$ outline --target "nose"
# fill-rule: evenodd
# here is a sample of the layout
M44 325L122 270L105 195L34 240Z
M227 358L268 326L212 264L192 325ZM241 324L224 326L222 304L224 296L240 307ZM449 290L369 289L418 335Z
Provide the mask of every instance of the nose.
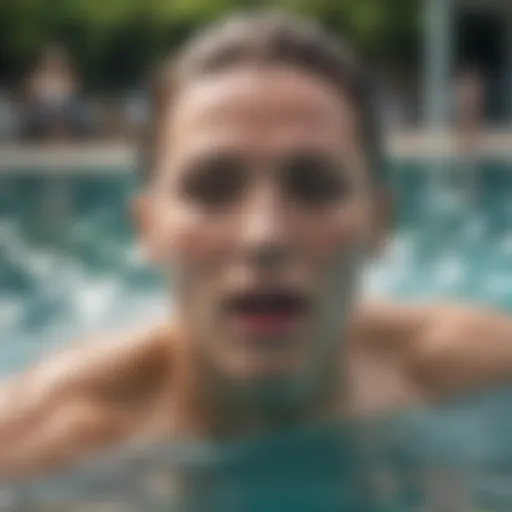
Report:
M242 246L244 254L252 266L262 271L274 271L279 269L289 260L292 253L292 232L290 222L290 212L285 200L272 184L263 184L255 190L247 200L246 207L243 211L241 222Z

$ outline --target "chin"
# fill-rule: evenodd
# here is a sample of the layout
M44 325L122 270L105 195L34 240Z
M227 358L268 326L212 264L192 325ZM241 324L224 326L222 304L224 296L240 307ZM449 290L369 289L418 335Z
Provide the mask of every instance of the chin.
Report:
M259 358L252 355L241 359L236 366L236 370L232 367L235 372L238 379L249 383L280 382L295 380L302 373L300 364L296 357L289 356L285 357L277 357L269 358L265 357Z

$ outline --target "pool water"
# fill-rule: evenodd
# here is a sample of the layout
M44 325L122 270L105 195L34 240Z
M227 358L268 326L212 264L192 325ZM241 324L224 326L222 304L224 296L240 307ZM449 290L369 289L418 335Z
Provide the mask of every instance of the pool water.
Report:
M109 173L107 169L104 175L44 176L39 173L0 177L0 328L3 344L0 373L5 375L24 367L44 354L80 336L106 326L124 325L160 315L168 306L158 274L146 266L131 233L128 217L128 200L135 188L135 178L130 174ZM472 169L456 163L411 161L395 163L388 172L395 191L396 224L395 233L381 259L368 269L365 285L368 293L419 300L438 297L488 304L512 312L512 162L488 161ZM391 423L391 428L379 427L380 445L399 443L405 461L422 461L424 472L450 467L449 478L456 478L459 495L470 495L473 502L487 510L512 510L512 436L512 392L503 390L435 411L415 411ZM427 171L442 165L451 172ZM389 494L392 484L384 484Z

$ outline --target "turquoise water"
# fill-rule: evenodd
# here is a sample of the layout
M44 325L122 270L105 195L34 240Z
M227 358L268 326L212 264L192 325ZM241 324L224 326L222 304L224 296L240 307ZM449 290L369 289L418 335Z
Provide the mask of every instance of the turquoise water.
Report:
M167 307L157 275L145 266L131 234L126 205L135 183L133 175L106 173L102 175L52 178L34 174L0 177L0 329L4 349L0 361L0 374L10 373L77 337L106 326L124 325L158 315ZM365 285L369 294L383 294L420 300L438 297L482 303L512 311L512 162L488 161L471 170L452 163L450 173L428 173L424 162L403 162L394 164L390 174L396 197L396 231L380 261L369 268ZM487 510L512 510L512 392L502 390L437 410L412 412L386 425L373 426L372 433L380 450L394 454L383 458L406 461L404 468L383 472L394 482L385 484L387 494L397 495L389 501L407 501L400 510L410 510L423 494L432 473L438 476L441 469L449 472L439 480L454 493ZM309 489L319 472L311 468ZM272 510L267 503L257 510ZM363 504L349 506L362 511Z

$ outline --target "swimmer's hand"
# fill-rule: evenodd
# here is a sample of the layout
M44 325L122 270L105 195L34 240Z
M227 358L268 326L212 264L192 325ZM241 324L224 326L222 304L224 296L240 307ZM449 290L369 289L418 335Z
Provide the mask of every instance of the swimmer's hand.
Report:
M50 473L72 463L104 446L113 444L127 438L133 425L137 423L137 417L161 374L162 353L157 350L157 335L154 328L126 334L110 336L66 350L0 386L0 483L27 477Z
M512 384L512 316L475 306L438 304L434 305L406 305L380 304L370 307L365 315L367 325L371 326L374 341L383 340L404 363L401 367L407 368L408 380L418 391L417 396L428 402L433 402L502 385Z

